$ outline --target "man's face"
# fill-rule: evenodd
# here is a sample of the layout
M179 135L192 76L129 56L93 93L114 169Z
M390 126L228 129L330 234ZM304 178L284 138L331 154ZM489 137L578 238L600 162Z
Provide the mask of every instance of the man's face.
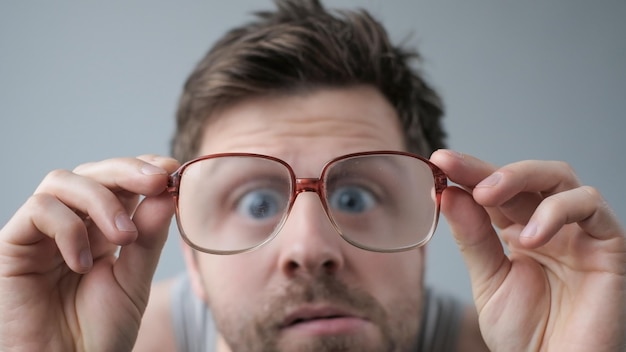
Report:
M339 350L362 351L400 351L408 349L415 342L421 314L423 264L423 253L421 249L391 254L369 252L352 246L340 237L327 218L316 194L308 192L299 195L282 230L271 242L253 252L224 256L195 253L186 248L186 258L198 294L209 303L220 333L233 351L316 351ZM214 115L205 129L199 153L248 152L270 155L282 159L291 165L298 177L318 177L323 165L332 158L349 153L374 150L403 150L403 139L396 112L383 96L374 88L361 86L341 89L323 89L300 95L261 97L245 100Z

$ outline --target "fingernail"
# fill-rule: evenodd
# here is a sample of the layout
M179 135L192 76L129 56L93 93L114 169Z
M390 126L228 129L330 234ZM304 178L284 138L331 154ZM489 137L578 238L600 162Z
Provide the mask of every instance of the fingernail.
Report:
M476 187L492 187L498 184L502 178L502 174L498 172L492 174L488 177L483 180L478 184L477 183Z
M80 252L79 257L80 265L84 268L89 268L93 265L93 260L90 249L86 248L87 249L84 249Z
M117 228L119 231L128 232L133 232L137 231L137 229L135 225L132 221L126 214L122 213L119 213L115 218L115 224Z
M531 238L535 236L537 232L537 226L535 223L531 222L529 222L524 228L520 234L520 237L527 238Z
M141 169L141 172L146 175L165 175L168 173L163 169L161 168L151 164L144 164Z

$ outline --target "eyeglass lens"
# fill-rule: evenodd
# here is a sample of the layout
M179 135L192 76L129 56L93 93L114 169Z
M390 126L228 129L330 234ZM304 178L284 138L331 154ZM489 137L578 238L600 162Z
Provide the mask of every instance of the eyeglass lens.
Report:
M326 166L322 176L321 200L330 220L340 235L349 242L359 247L372 250L397 250L424 242L431 236L436 225L437 205L433 173L428 164L419 159L406 155L384 154L372 154L339 159ZM181 176L177 213L179 226L187 239L197 247L214 251L239 251L255 247L272 238L280 229L287 218L294 189L292 172L287 166L273 159L251 156L221 156L200 160L188 165Z

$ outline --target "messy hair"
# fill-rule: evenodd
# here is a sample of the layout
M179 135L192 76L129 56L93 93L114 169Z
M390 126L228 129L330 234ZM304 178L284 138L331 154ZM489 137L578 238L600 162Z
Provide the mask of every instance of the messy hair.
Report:
M257 12L253 21L229 31L213 46L197 65L186 81L179 103L176 120L176 130L171 146L171 154L181 162L189 160L197 155L204 124L218 110L250 97L308 91L320 88L336 88L367 85L377 88L397 111L405 138L405 146L408 151L427 156L435 150L444 147L445 134L441 125L443 106L439 95L424 79L419 70L420 56L417 51L393 45L384 27L365 10L351 11L327 11L318 0L275 0L277 7L275 11Z

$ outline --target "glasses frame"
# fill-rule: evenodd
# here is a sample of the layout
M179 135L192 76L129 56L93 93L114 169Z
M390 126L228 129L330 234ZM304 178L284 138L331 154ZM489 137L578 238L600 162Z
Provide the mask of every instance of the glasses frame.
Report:
M405 251L422 246L432 238L438 224L440 213L441 196L447 185L447 175L437 166L424 157L408 152L385 150L379 150L346 154L332 159L324 164L318 178L296 178L293 168L286 162L278 158L266 155L253 153L220 153L201 156L186 162L169 176L167 191L171 194L175 203L175 212L177 227L182 238L192 249L205 253L221 255L228 255L248 252L258 249L275 238L281 230L289 216L298 194L305 192L312 192L316 193L321 202L325 214L335 230L342 239L355 247L365 250L383 253L391 253ZM422 240L414 244L395 248L383 249L363 245L345 236L330 214L327 202L324 196L326 192L325 188L324 179L330 166L340 161L355 157L370 156L373 155L395 155L412 157L419 160L429 166L433 174L436 208L432 232ZM194 244L186 234L181 224L179 203L180 187L185 171L190 165L209 159L221 158L224 157L252 157L270 160L282 164L288 170L292 189L285 215L268 238L253 246L238 250L217 250L205 248Z

